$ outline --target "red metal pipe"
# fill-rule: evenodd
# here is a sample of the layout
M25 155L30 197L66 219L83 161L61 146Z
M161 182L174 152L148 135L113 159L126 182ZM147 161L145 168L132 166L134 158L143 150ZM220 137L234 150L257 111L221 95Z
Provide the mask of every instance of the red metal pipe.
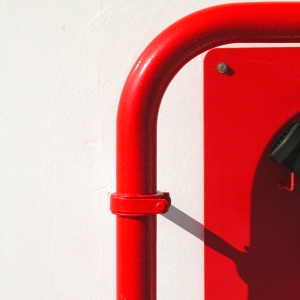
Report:
M214 47L235 42L245 43L250 42L300 42L300 3L249 3L221 5L199 11L180 20L172 25L155 38L143 52L133 67L124 86L119 105L117 121L117 192L112 198L112 203L117 199L124 197L125 205L119 212L114 211L117 215L117 299L136 300L156 300L156 216L152 214L142 214L136 215L124 212L132 209L125 209L127 196L132 199L157 193L156 182L156 131L158 112L162 97L171 80L182 67L190 60L201 53Z

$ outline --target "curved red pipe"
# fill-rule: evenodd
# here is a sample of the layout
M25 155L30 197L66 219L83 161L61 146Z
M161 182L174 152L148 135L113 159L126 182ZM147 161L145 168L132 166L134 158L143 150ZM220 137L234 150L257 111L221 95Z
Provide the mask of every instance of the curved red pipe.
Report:
M240 42L244 43L253 42L300 42L300 3L275 3L252 3L230 4L213 7L196 12L180 20L169 27L154 39L140 56L130 72L123 89L119 105L117 121L117 194L126 195L144 195L156 193L156 130L159 107L164 93L170 82L179 70L190 60L201 53L211 48L225 44ZM156 299L156 217L151 215L142 217L117 216L117 299Z

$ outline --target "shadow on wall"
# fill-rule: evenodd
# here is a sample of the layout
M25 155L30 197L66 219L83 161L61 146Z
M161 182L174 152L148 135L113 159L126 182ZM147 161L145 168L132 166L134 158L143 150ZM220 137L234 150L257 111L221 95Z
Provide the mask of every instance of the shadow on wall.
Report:
M225 256L235 263L239 276L248 286L248 300L295 300L300 298L300 178L295 177L295 188L293 192L274 189L274 182L280 182L284 175L288 179L289 170L282 165L277 165L268 157L269 151L276 139L287 125L286 123L266 147L257 167L252 187L250 237L250 247L246 246L244 252L237 250L223 239L206 228L200 223L175 207L171 206L169 212L163 216L201 240L205 241L205 245Z

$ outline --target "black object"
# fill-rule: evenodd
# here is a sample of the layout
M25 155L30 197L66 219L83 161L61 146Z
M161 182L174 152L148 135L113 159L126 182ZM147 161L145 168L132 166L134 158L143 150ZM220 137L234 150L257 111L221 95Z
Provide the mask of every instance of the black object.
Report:
M271 149L269 156L277 163L282 163L296 174L300 176L300 121L296 121L287 128L282 134L276 142Z

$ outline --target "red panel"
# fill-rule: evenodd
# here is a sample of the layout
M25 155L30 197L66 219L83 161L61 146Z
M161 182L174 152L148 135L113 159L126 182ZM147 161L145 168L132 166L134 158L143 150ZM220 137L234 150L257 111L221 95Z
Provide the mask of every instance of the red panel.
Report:
M245 299L254 300L273 300L300 299L300 178L295 176L295 190L291 192L277 189L277 183L283 182L289 184L290 172L285 166L276 164L268 156L271 147L284 128L300 117L300 48L261 48L243 49L214 49L207 54L204 65L204 84L205 180L205 300L241 300ZM220 74L216 67L219 62L225 62L229 67L227 74Z

